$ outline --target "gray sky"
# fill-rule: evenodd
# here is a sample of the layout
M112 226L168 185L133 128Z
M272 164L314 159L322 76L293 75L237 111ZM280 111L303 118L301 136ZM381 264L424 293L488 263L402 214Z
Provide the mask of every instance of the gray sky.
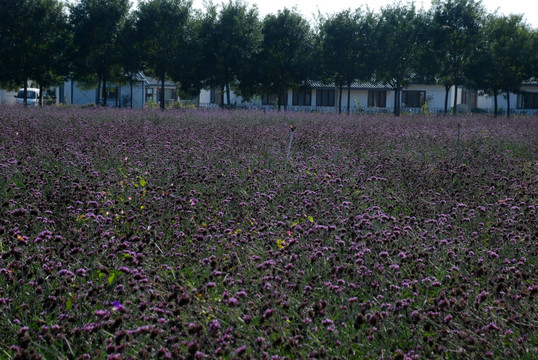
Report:
M297 11L303 15L307 19L312 20L319 10L323 15L328 14L333 14L346 9L355 9L362 6L364 8L367 6L371 9L377 12L381 7L395 3L395 0L360 0L356 1L344 0L250 0L245 1L251 5L256 4L261 17L271 13L275 13L285 7L289 8L296 7ZM499 14L523 14L528 24L535 28L538 28L538 1L534 0L482 0L482 4L484 5L488 12L493 12L498 9ZM431 4L431 0L415 0L416 7L421 7L426 10L430 8ZM199 9L204 9L205 0L194 0L193 7ZM222 3L222 0L213 0L213 3L218 4ZM405 4L406 0L401 2ZM223 1L228 3L228 0Z

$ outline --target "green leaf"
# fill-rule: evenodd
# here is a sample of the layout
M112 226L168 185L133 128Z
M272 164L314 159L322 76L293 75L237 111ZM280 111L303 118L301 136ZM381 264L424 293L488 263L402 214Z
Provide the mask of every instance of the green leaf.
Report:
M139 175L139 183L141 187L142 185L142 187L146 186L147 182L141 177Z
M112 285L112 281L113 282L115 277L115 273L113 273L108 277L108 281L109 285Z

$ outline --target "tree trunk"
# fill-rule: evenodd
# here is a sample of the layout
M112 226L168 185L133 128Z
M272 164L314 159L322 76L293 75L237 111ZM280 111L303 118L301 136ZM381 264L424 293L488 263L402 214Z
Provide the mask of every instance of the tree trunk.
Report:
M25 79L24 84L23 103L26 108L28 101L27 103L28 91L27 79Z
M226 84L226 93L227 103L227 107L230 108L231 104L230 87L228 81Z
M130 85L130 108L133 109L133 80L131 76Z
M498 112L498 107L497 94L497 90L495 90L493 91L494 99L494 116L496 119Z
M397 88L394 88L394 105L393 114L396 116L398 116L397 113L398 92Z
M456 83L454 86L455 90L454 94L453 111L453 115L456 116L457 114L457 102L458 90L458 86Z
M350 95L351 87L351 83L348 83L347 91L348 89L347 98L347 115L350 115Z
M448 112L448 99L449 95L450 87L449 85L445 85L445 95L444 110L444 114L445 116Z
M103 90L103 106L107 106L108 95L106 86L107 80L106 78L103 78L103 86L102 84Z
M510 93L511 92L507 91L507 112L506 117L509 118L510 118Z
M43 105L43 89L42 85L39 85L39 106L42 107Z
M401 113L401 104L400 100L401 86L399 80L396 84L395 91L395 98L394 103L395 101L394 108L394 115L399 117Z
M116 95L115 104L116 108L118 107L119 97L120 95L118 86L115 87Z
M165 82L165 73L161 74L161 84L160 103L160 107L163 112L165 108L165 90L164 86Z
M287 90L286 85L283 85L282 90L282 101L283 103L284 111L287 111Z
M101 76L98 76L97 94L96 97L95 104L98 105L99 105L100 96L101 86Z
M220 88L220 106L223 107L224 107L224 85L221 85Z
M342 89L343 87L341 83L339 86L339 92L338 109L338 113L341 114L342 98Z

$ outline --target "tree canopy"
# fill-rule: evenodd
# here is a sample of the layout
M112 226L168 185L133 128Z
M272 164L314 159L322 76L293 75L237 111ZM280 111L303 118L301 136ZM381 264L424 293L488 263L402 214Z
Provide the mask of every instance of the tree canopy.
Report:
M437 44L436 48L438 56L439 76L446 83L454 86L455 90L454 101L454 110L456 109L457 99L457 90L459 85L464 85L466 81L466 75L473 61L474 53L476 46L479 42L480 26L481 19L484 17L485 11L480 1L468 0L432 0L433 16L433 21L436 26L433 29L436 35L435 40Z
M418 72L420 72L420 66L417 54L422 43L421 41L423 33L424 17L424 13L417 11L413 3L405 6L397 5L389 6L382 9L375 31L376 37L376 48L377 50L375 55L377 64L374 77L379 81L384 82L392 86L395 91L395 99L394 114L399 117L401 109L400 98L401 88L409 85Z
M253 61L259 50L262 38L261 29L261 24L258 18L258 12L256 7L248 9L247 5L239 1L230 1L222 5L218 14L215 8L210 9L207 14L201 36L203 36L204 41L201 45L205 48L205 56L201 65L210 69L210 81L222 89L226 88L226 103L230 106L230 89L232 84L240 92L241 88L240 84L248 82L248 73L245 68Z
M304 84L309 77L310 71L311 57L313 53L313 34L307 21L297 13L287 8L275 14L267 15L263 22L262 32L263 36L262 49L258 58L261 94L267 95L272 94L278 94L278 107L287 107L287 90Z
M27 84L30 79L36 81L42 86L51 86L60 84L64 76L68 74L67 56L69 40L69 34L67 30L67 21L64 10L63 4L55 0L22 0L17 2L0 0L0 82L9 88L16 88L22 85L26 91ZM24 100L26 104L26 94Z
M151 0L149 1L140 3L137 13L137 27L142 46L144 67L148 73L161 81L160 102L161 109L164 109L164 83L168 75L172 74L176 75L176 81L179 76L181 65L185 63L189 55L188 49L189 39L189 24L192 2L184 0Z
M339 103L339 112L341 112L341 88L346 85L348 89L347 110L348 115L350 110L350 91L353 81L369 81L374 68L375 54L371 42L373 38L375 26L375 16L370 12L364 13L359 9L354 11L346 10L321 21L319 35L320 40L321 66L322 72L327 74L328 78L340 88Z
M446 90L445 109L447 113L449 92L453 88L454 111L458 101L457 92L462 85L494 96L519 92L524 82L538 77L538 31L529 27L519 15L502 16L487 13L479 0L433 0L430 11L425 12L411 3L403 5L398 3L382 8L379 13L357 9L320 17L315 27L294 10L284 9L259 19L258 9L240 0L230 0L219 5L208 4L204 13L192 9L192 0L150 0L138 2L138 8L131 12L129 0L80 0L68 3L61 0L21 0L17 2L0 0L0 85L9 88L27 86L29 79L43 87L55 86L68 77L88 88L98 88L105 106L107 101L107 83L123 84L137 79L140 71L161 81L160 104L164 109L164 83L168 80L174 82L182 94L197 94L201 88L220 88L221 102L230 105L230 90L247 100L255 96L278 95L278 105L287 108L287 90L307 88L310 79L336 85L340 90L338 106L341 110L343 88L347 87L349 113L351 85L355 82L374 81L390 85L394 90L394 114L400 115L401 90L414 82L443 84Z
M129 0L81 0L76 4L70 6L70 20L74 37L73 72L73 78L90 87L96 84L98 88L102 85L103 106L107 104L107 81L119 78L121 73L118 46L120 32L129 12ZM99 96L96 101L99 103Z

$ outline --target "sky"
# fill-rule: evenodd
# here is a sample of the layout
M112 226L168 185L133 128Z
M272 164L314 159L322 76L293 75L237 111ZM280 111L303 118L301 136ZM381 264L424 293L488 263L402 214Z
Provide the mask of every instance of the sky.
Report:
M246 3L250 5L256 4L261 17L271 13L276 13L286 7L291 8L295 6L297 11L311 22L316 17L319 11L323 15L336 13L342 10L349 9L353 10L359 7L368 7L377 13L381 7L395 3L395 0L359 0L355 1L345 0L247 0ZM526 20L526 22L534 28L538 30L538 1L534 0L482 0L482 3L485 7L487 11L491 13L498 9L498 13L506 15L513 14L522 14ZM426 10L430 8L431 4L431 0L415 0L416 7L421 7ZM205 0L193 0L193 7L199 9L205 9ZM222 0L213 0L213 3L218 4L222 3ZM401 4L408 2L405 0Z

